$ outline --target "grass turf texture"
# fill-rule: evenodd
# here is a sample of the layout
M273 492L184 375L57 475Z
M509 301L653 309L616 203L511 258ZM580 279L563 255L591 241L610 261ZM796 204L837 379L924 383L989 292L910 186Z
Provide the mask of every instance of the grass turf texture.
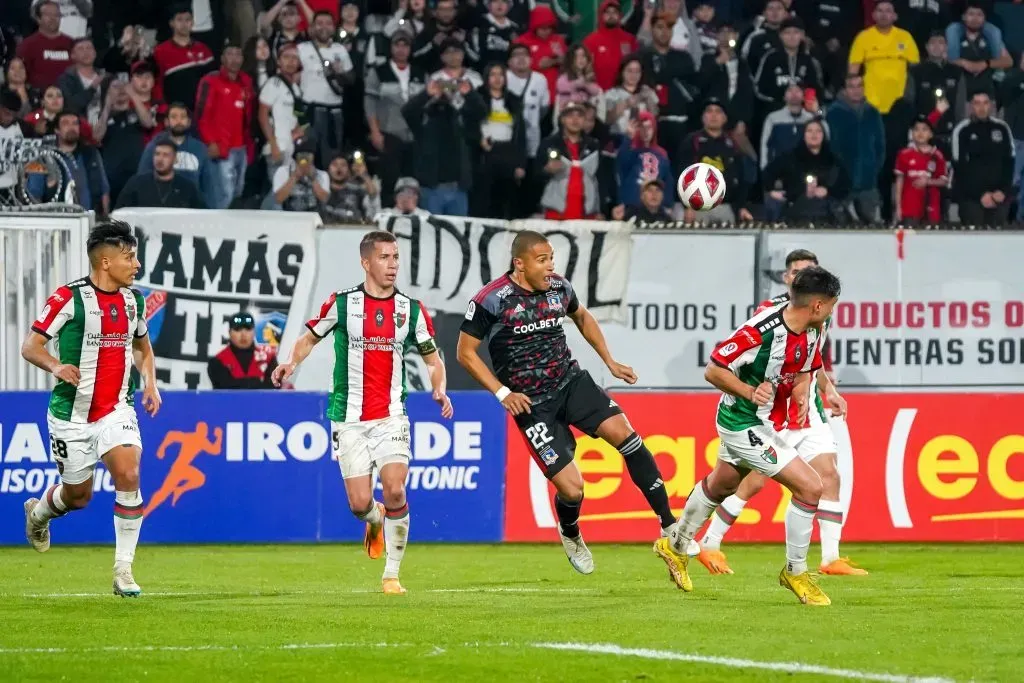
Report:
M111 595L112 548L54 546L45 556L24 548L0 548L0 681L214 680L491 681L679 681L681 676L702 681L843 680L830 675L732 667L704 662L668 661L631 655L543 649L537 643L607 644L693 655L815 665L858 672L941 677L954 680L1021 680L1020 604L1024 593L1024 545L848 545L843 549L873 573L866 577L822 577L821 584L834 602L827 608L804 607L776 581L784 556L783 546L734 545L727 548L735 576L711 576L694 560L690 564L696 592L687 595L670 585L664 565L647 546L594 546L597 571L587 578L573 572L559 546L462 546L413 544L406 555L403 576L408 596L378 595L383 560L369 561L359 546L141 546L134 569L145 594L136 600Z

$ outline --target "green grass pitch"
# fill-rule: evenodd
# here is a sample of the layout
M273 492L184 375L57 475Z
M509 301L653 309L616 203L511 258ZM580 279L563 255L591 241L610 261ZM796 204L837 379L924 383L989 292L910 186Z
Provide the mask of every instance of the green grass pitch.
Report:
M120 599L110 594L112 548L57 546L42 556L26 548L0 548L0 681L359 681L683 681L805 681L857 679L896 681L920 677L957 681L1019 681L1024 675L1024 545L847 545L844 551L872 572L868 577L822 577L821 584L833 601L831 608L806 608L777 583L784 547L736 544L726 549L736 575L712 577L695 561L690 565L696 592L687 595L670 585L664 566L645 545L594 545L597 570L591 577L575 574L558 545L410 545L403 568L406 597L377 594L382 561L371 561L354 545L236 546L142 546L134 570L145 594L137 599Z

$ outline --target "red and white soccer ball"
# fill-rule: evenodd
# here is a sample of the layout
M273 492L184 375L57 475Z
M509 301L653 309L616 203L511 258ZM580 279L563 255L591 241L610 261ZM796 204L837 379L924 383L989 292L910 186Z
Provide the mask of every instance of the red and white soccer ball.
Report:
M720 205L726 195L726 184L722 173L714 166L704 163L695 163L685 169L679 177L677 184L678 195L685 207L698 211L708 211Z

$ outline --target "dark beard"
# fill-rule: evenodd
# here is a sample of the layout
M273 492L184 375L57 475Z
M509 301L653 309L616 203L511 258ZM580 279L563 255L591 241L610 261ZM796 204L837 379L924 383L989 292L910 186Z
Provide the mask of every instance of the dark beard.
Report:
M190 127L172 127L168 129L170 134L173 136L178 137L184 136L188 131Z
M618 28L620 24L618 20L605 20L603 25L607 28Z

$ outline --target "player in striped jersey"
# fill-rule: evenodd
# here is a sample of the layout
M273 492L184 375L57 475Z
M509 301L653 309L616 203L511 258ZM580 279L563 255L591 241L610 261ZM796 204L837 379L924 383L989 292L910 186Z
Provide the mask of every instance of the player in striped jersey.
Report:
M812 407L809 411L807 423L793 435L796 441L792 443L802 458L812 466L822 479L823 491L818 507L817 518L821 538L822 556L819 570L825 575L867 575L866 571L858 567L847 558L840 557L839 548L844 513L840 502L840 479L837 464L837 447L822 400L824 396L833 417L845 416L847 409L846 401L838 392L828 374L830 367L824 352L826 336L831 327L831 316L822 325L819 345L823 356L823 369L816 373L810 387ZM736 493L725 499L715 512L700 545L699 561L713 574L733 573L720 546L723 538L744 508L747 502L763 488L767 477L752 471L741 483ZM784 282L789 287L797 272L807 267L819 265L815 253L800 248L787 255ZM791 295L787 292L762 303L756 313L789 302Z
M840 282L834 275L816 265L798 272L791 286L791 301L758 313L713 351L704 377L723 393L716 418L721 443L715 469L692 490L678 524L668 539L660 539L654 548L666 561L675 560L677 571L688 579L686 549L693 536L725 498L735 492L745 476L752 470L768 476L790 489L793 495L785 516L787 563L779 575L781 585L791 590L803 604L827 605L831 602L808 572L806 562L815 513L822 493L822 480L791 444L793 427L804 424L809 406L811 373L821 368L819 329L831 314L840 293Z
M156 414L162 401L156 386L154 354L146 331L145 300L139 292L130 288L141 265L136 257L137 242L130 225L116 220L96 225L86 242L91 268L90 276L61 287L50 296L22 345L22 358L53 375L57 380L50 399L47 417L52 455L61 476L61 482L49 488L41 500L30 499L25 502L26 534L31 547L42 553L50 548L49 521L86 506L93 492L93 471L101 459L113 479L115 490L114 517L115 536L114 593L128 598L142 593L133 576L132 565L142 523L143 505L139 484L139 469L142 445L134 403L136 387L131 374L133 359L144 381L143 405L151 416ZM58 356L51 355L45 345L53 338Z
M416 348L428 367L434 400L440 404L443 418L451 418L454 412L446 393L446 372L435 343L432 320L422 303L399 292L395 286L399 264L397 239L389 232L373 231L364 236L360 245L360 261L367 275L364 284L335 293L324 302L317 316L307 322L307 332L296 342L288 362L274 370L273 381L278 387L328 334L333 333L335 364L327 410L332 426L333 453L339 463L352 513L366 524L364 545L370 558L375 560L387 549L381 589L387 594L404 594L406 590L399 581L399 571L409 534L409 511L404 488L410 460L410 426L405 407L407 388L404 355L408 348ZM383 488L383 504L374 500L372 475L376 469Z

